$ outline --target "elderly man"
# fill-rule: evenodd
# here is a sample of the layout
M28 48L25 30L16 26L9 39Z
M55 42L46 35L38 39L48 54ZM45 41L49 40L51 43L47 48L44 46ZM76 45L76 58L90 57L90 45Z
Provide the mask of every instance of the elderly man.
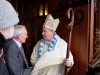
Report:
M9 73L7 69L5 60L4 59L4 55L5 57L4 53L5 51L3 49L4 43L5 45L6 39L7 39L11 38L13 35L14 29L14 25L18 24L19 21L18 16L16 12L12 6L8 1L4 0L0 0L0 75L9 75Z
M5 43L4 48L6 54L5 59L7 62L7 66L9 70L10 74L11 75L30 75L30 74L32 70L32 68L28 66L28 63L24 53L24 48L23 50L22 44L26 42L26 38L28 38L26 27L22 25L16 25L14 28L14 35L12 39L10 39Z
M46 19L42 29L43 30L42 35L43 35L43 39L40 40L36 45L33 50L33 52L31 56L31 62L33 67L34 65L34 68L31 74L32 75L64 75L65 71L65 65L69 67L72 67L74 62L73 61L73 57L70 51L70 54L69 59L65 59L66 57L67 43L57 35L56 31L55 33L57 27L59 23L59 19L52 19L54 18L50 15L52 14L49 14Z

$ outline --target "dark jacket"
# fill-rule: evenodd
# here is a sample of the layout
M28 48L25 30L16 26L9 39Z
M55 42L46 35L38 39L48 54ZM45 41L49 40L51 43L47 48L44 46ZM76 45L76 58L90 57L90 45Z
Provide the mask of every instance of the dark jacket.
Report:
M20 49L16 43L13 39L10 39L5 43L4 48L6 56L5 59L6 60L8 69L9 69L10 75L30 75L30 74L32 70L28 65L28 63L26 59L22 53Z
M100 67L96 67L94 68L88 67L88 70L86 75L100 75Z
M7 69L6 65L3 60L5 56L4 53L3 53L0 58L0 75L9 75L8 69ZM0 33L0 55L2 51L1 51L6 41L3 35Z

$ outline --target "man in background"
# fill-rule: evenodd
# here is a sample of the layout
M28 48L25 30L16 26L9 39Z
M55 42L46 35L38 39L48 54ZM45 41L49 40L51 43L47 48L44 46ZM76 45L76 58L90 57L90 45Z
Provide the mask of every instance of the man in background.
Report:
M0 0L0 75L9 75L8 68L7 70L6 63L4 57L5 57L4 53L5 51L3 49L4 43L5 45L6 40L13 37L14 29L14 25L18 24L19 21L18 16L14 8L13 7L8 1L4 0Z

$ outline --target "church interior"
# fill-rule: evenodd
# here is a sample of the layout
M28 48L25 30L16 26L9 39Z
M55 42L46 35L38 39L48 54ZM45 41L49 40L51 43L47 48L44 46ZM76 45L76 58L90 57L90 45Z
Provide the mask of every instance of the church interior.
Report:
M68 19L67 14L69 8L71 8L74 10L70 13L72 18L72 12L74 12L74 23L72 31L71 42L71 49L70 49L73 55L74 59L74 64L70 71L69 71L68 75L86 75L86 71L87 71L88 64L91 60L93 55L95 52L95 51L100 50L100 20L99 22L100 14L100 0L8 0L13 6L18 14L20 20L19 24L24 25L26 26L28 33L28 37L26 41L27 42L23 44L25 51L26 57L31 67L30 61L30 57L33 50L33 48L36 44L42 37L42 27L47 15L50 14L52 14L54 18L58 18L60 19L60 23L56 31L58 35L62 38L67 42L69 41L69 31L67 27L68 25L71 21L71 19Z

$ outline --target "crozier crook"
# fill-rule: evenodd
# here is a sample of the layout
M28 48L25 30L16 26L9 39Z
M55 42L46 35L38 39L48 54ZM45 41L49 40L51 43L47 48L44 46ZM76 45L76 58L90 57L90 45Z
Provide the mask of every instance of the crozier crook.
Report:
M69 32L69 34L68 45L66 58L69 58L70 50L71 45L71 41L72 31L74 23L74 13L72 8L69 8L68 11L69 12L65 14L69 17L67 18L71 20L71 22L67 25ZM66 66L66 71L65 75L67 75L67 68Z

